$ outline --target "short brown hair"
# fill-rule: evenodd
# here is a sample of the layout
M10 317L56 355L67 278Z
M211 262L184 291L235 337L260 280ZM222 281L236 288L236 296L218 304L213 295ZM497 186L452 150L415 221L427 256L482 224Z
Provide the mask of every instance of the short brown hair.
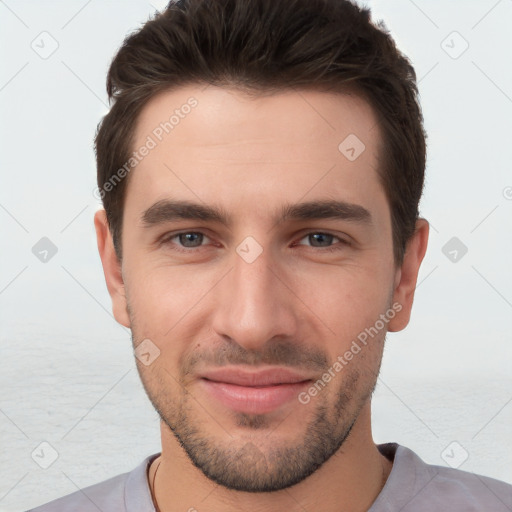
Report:
M121 259L121 235L124 200L128 178L111 181L129 160L137 118L142 109L156 94L188 84L210 84L235 88L251 93L268 93L297 88L310 88L340 92L355 91L367 100L376 113L383 138L379 154L380 166L378 170L391 210L395 263L402 263L407 241L414 232L423 185L426 154L426 138L418 96L415 71L408 59L400 52L382 22L375 24L370 20L370 10L347 0L179 0L170 2L165 11L156 15L139 30L127 37L112 62L107 76L107 92L113 107L99 125L95 140L97 164L97 179L117 255Z

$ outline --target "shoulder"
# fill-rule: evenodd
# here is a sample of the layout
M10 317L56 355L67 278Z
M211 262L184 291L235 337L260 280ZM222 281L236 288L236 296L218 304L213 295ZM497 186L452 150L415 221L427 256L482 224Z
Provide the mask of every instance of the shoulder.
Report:
M437 466L428 466L429 473L432 478L431 485L427 485L424 493L433 493L431 501L440 507L450 505L452 510L463 510L467 512L475 511L498 512L512 512L512 485L492 478L456 469Z
M73 509L82 512L96 512L100 511L105 512L113 511L120 512L131 512L132 510L153 512L154 509L147 481L146 473L148 465L158 455L148 457L132 471L118 475L99 483L84 488L63 497L29 510L28 512L68 512Z
M27 512L62 512L72 510L88 511L109 510L106 507L112 506L123 503L123 496L125 485L125 481L129 473L125 473L96 484L77 491L33 509Z
M389 442L387 450L395 450L395 458L393 468L388 480L376 502L377 507L371 512L394 510L396 505L400 505L402 512L424 512L436 510L449 510L453 512L474 512L478 511L495 512L512 512L512 485L495 479L461 470L425 463L418 455L408 448Z

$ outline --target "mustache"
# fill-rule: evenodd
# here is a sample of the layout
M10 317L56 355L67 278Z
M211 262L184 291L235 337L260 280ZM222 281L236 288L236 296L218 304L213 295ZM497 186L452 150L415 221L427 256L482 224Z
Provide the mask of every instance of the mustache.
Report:
M197 366L219 367L231 365L239 365L258 366L267 365L284 366L313 371L324 371L328 366L328 356L319 349L305 346L292 340L270 340L259 349L247 349L234 341L230 340L221 344L216 343L207 348L189 353L182 362L181 367L184 375L192 373Z

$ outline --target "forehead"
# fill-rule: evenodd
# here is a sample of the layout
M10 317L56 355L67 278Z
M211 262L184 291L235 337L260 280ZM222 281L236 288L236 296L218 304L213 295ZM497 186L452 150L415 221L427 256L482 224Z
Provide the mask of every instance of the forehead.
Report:
M251 97L237 90L219 87L191 85L158 95L147 104L140 114L135 131L133 150L138 151L145 147L149 148L131 173L127 196L144 207L149 199L153 202L173 194L206 201L228 201L243 204L258 197L260 205L280 198L295 201L307 195L324 194L337 195L348 201L358 202L362 190L383 194L377 174L380 134L375 115L368 103L358 95L321 92L312 90L286 90L271 95Z

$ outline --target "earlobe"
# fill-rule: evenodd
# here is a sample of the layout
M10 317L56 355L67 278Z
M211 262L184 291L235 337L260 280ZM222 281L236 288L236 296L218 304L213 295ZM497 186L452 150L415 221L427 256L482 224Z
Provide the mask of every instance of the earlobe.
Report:
M388 330L391 332L399 331L405 328L409 322L410 318L419 269L425 255L428 243L429 225L425 219L418 219L416 223L416 228L414 233L407 245L406 250L402 264L396 271L394 292L393 297L393 303L401 304L401 309L397 315L388 323Z
M104 208L96 212L94 219L98 249L102 264L106 283L112 302L113 313L117 322L126 327L130 328L130 321L127 309L124 281L123 282L121 264L116 255L111 234L106 217L106 213Z

